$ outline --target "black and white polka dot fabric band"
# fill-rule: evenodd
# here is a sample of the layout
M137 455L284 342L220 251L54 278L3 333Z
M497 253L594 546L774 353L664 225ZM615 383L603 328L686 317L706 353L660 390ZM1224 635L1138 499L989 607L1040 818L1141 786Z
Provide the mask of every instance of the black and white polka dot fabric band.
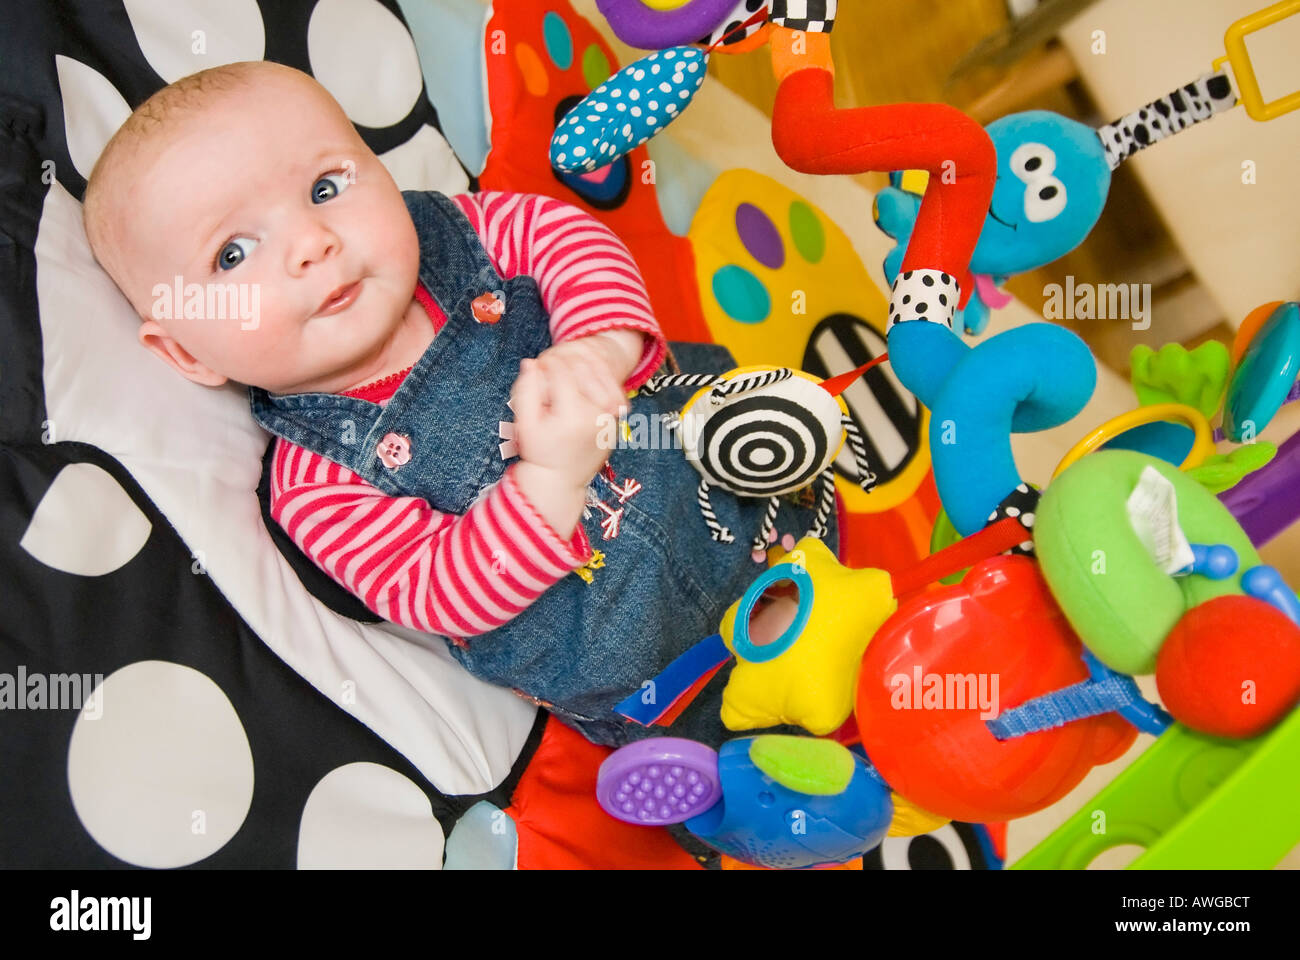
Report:
M954 276L938 270L916 269L900 273L892 284L887 329L898 323L919 320L937 323L952 328L956 306L959 299L959 288Z
M1098 134L1105 149L1109 166L1113 170L1131 155L1150 145L1235 106L1238 101L1231 81L1225 72L1206 75L1099 129Z
M742 24L760 10L768 10L770 15L770 0L738 0L730 14L726 18L723 23L698 42L709 47L721 41L724 47L739 43L759 30L763 25L762 21L747 26L742 30Z
M1032 534L1037 506L1042 494L1039 491L1022 482L1002 501L989 516L987 523L991 524L1007 517L1017 518L1026 529L1027 539L1011 549L1007 554L1032 556L1034 552Z

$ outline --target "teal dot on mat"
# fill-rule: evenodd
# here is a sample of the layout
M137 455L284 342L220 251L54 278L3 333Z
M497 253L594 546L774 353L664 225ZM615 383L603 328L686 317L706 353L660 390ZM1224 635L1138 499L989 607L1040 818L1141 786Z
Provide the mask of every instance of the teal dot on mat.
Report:
M825 234L818 216L809 205L800 201L796 201L791 204L789 215L790 230L796 249L807 262L816 264L825 253Z
M771 307L770 296L760 280L747 270L734 264L720 268L713 276L712 285L714 297L725 312L736 321L744 323L760 323L768 317Z
M547 53L559 70L566 70L572 65L574 53L572 39L568 26L558 13L551 11L545 15L543 22L543 36Z

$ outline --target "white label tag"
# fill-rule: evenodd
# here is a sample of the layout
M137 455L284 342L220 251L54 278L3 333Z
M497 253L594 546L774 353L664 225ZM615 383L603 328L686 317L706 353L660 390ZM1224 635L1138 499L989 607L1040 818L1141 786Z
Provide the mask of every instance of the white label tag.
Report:
M1168 576L1192 564L1193 556L1190 545L1178 523L1176 492L1172 483L1153 467L1147 466L1143 471L1136 486L1127 501L1127 509L1133 529L1157 566Z

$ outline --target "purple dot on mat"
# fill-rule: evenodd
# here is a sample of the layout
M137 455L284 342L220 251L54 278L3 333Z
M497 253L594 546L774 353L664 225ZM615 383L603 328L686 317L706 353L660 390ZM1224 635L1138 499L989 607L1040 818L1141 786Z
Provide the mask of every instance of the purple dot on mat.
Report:
M683 784L678 784L673 787L673 796L680 799L686 795L686 788Z
M627 782L635 787L642 779L640 773L635 771L628 775Z
M672 813L672 809L668 806L664 806L660 808L659 814L661 819L668 819Z
M634 808L634 804L628 802L621 805L622 811L629 814L633 812Z
M658 799L662 799L666 796L667 792L664 787L661 785L655 788L654 792L654 796Z
M692 793L697 797L705 793L707 789L704 784L697 784L692 788Z
M687 782L693 785L699 782L700 777L698 773L694 771L690 771L687 775Z
M627 801L629 795L625 792L620 792L616 795L615 799L617 803L621 804Z
M778 269L784 264L785 254L780 234L770 218L757 207L743 202L736 210L736 226L737 232L746 249L755 260L772 269Z
M661 774L661 769L657 766L650 766L646 772L649 777L656 780Z
M676 778L681 777L683 772L683 768L679 766L672 766L669 772L672 777Z

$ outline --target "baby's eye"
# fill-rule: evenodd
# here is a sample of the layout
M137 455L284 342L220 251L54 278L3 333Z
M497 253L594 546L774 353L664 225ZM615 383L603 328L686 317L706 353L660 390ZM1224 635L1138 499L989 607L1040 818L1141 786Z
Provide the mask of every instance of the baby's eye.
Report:
M215 265L219 270L229 270L237 266L250 255L259 242L255 239L248 237L236 237L227 242L218 253Z
M346 190L351 182L350 178L344 173L327 174L316 181L312 189L312 201L317 204L324 203Z

